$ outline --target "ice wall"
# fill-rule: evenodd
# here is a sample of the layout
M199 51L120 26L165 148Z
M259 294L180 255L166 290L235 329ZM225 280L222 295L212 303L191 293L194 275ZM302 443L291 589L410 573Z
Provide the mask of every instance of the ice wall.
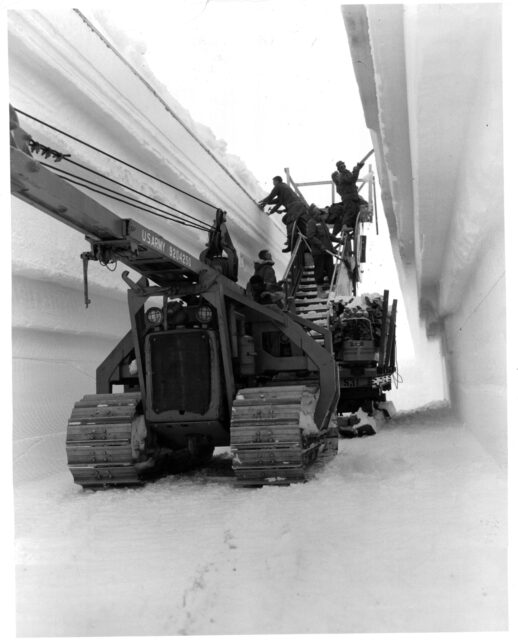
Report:
M423 336L434 337L445 358L451 401L459 415L503 465L505 461L506 435L505 332L505 293L502 134L501 9L498 4L476 4L360 5L346 6L342 9L365 116L375 146L384 206L406 303L416 340L421 346L422 367L428 367L426 352L434 347Z
M281 251L283 239L280 220L268 218L254 203L265 194L240 159L225 154L225 146L207 127L197 124L149 72L142 57L121 34L110 33L75 10L8 12L10 102L17 108L106 151L228 212L229 229L240 257L240 284L246 283L260 248L271 247L280 274L287 261ZM94 263L89 267L91 307L84 310L80 253L90 248L81 235L13 197L12 206L14 450L14 478L21 480L39 476L51 450L64 460L64 429L73 403L84 394L95 392L95 369L129 328L124 285L119 269L114 274ZM34 139L64 153L71 153L73 159L211 224L216 210L138 173L20 115L20 123ZM135 218L197 257L204 247L207 233L175 224L94 194L97 199L121 216Z
M505 329L506 307L506 295L502 259L504 252L504 229L500 227L487 237L483 251L479 252L477 261L469 275L469 285L457 311L444 319L445 354L452 380L452 400L466 422L498 461L503 462L507 458L506 417L506 333Z

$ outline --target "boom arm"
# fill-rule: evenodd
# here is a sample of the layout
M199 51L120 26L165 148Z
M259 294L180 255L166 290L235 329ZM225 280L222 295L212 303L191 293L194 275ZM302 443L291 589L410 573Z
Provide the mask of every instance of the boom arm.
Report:
M12 194L65 224L84 234L93 247L92 258L105 260L116 258L145 277L150 279L160 286L168 286L180 281L196 282L201 272L214 272L214 276L219 276L218 272L153 231L131 219L123 219L75 187L59 177L32 158L11 145L11 188Z

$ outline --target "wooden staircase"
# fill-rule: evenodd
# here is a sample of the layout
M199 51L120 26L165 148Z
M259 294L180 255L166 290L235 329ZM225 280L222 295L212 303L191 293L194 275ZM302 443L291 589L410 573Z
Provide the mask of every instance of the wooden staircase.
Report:
M328 328L328 293L326 290L324 298L320 296L317 290L317 286L314 279L314 266L305 266L298 286L294 296L294 302L297 314L306 319L318 325ZM318 343L323 343L323 338L321 334L311 331L310 333Z

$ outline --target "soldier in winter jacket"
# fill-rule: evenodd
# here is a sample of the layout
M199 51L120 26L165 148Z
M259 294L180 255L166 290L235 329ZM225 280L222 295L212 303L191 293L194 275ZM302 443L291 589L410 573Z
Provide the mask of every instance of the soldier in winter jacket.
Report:
M315 280L319 294L321 294L323 289L328 289L332 278L334 269L333 256L335 252L332 241L341 242L340 238L336 237L331 234L320 210L312 204L309 209L310 217L306 229L306 236L311 248L311 251L314 262L314 274ZM326 277L328 282L324 283Z
M359 198L358 190L356 184L359 177L359 173L364 164L361 162L354 167L352 171L347 170L345 163L341 161L336 162L337 171L333 172L331 177L336 186L338 192L341 197L343 202L350 200L358 200Z
M275 212L283 205L287 213L283 216L282 221L287 226L287 247L281 251L287 252L292 250L292 241L294 233L294 227L298 225L304 233L304 223L307 216L307 209L304 203L294 191L286 184L285 184L280 176L274 176L273 181L274 187L268 196L257 203L262 209L267 204L275 204L269 215Z
M271 254L268 250L264 249L258 253L259 261L254 262L254 275L258 275L262 277L264 282L267 287L270 285L276 285L277 281L275 272L273 267L274 263Z
M359 172L364 165L363 161L359 163L353 168L352 172L347 169L343 161L336 162L337 171L333 172L331 177L342 200L343 211L342 214L342 224L346 223L349 226L354 226L361 204L367 204L365 200L359 195L356 183L359 177ZM334 231L336 231L338 225L335 224Z
M274 263L271 253L265 249L260 251L258 255L259 261L254 262L254 274L250 279L247 285L247 294L252 295L254 299L262 304L281 303L284 298L281 282L277 283L276 275L273 267Z

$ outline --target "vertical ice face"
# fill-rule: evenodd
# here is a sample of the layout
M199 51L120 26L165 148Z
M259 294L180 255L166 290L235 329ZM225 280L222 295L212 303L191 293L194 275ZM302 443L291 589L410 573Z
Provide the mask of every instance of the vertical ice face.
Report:
M216 139L210 129L193 121L189 114L150 73L144 62L133 55L129 63L82 14L74 11L25 11L9 13L10 99L16 107L130 163L198 198L194 199L134 171L22 116L21 123L39 141L72 155L75 161L87 164L112 178L125 182L149 195L207 222L212 222L216 206L228 211L229 226L243 262L243 279L251 270L259 247L272 244L279 262L284 263L282 253L275 251L280 224L277 219L267 218L254 203L264 195L256 180L238 158L225 154L225 142ZM153 223L154 228L164 235L173 234L185 250L198 255L206 241L205 234L140 213L112 201L109 206L122 216Z
M409 313L412 317L416 336L425 324L426 332L440 337L453 405L502 464L505 458L505 287L504 273L501 39L501 7L493 4L439 4L435 5L343 7L344 17L367 121L376 146L385 208Z

